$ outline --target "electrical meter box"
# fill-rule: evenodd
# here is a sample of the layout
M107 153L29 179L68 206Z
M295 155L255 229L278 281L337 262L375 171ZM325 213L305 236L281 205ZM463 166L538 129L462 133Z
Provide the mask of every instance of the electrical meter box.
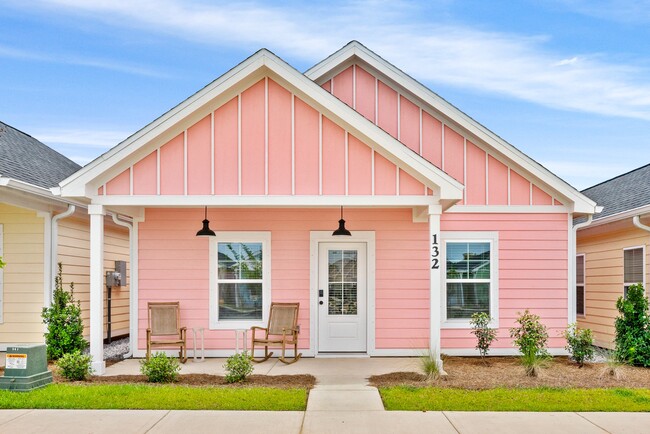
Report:
M38 345L14 346L7 347L4 376L0 377L0 389L19 391L27 391L45 386L53 381L52 373L47 368L47 360L46 345L42 344Z

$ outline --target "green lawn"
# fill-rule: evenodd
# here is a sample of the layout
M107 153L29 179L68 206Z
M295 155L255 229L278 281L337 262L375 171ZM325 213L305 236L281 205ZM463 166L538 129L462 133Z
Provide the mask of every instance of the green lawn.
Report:
M151 409L216 410L267 410L278 411L305 410L307 399L307 389L241 388L195 387L167 385L91 385L53 384L43 388L28 392L0 391L0 409Z
M650 411L650 389L574 389L546 388L473 390L438 388L424 388L404 386L379 388L386 410L429 411L577 411L585 412L592 411L602 411L615 412L620 411L645 412Z

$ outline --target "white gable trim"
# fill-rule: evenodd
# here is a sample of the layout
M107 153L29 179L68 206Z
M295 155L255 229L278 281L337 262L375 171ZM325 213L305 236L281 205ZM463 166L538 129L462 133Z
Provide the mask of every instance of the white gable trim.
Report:
M342 48L305 72L305 76L320 84L330 78L332 74L348 66L355 56L372 67L403 88L417 97L447 118L451 119L470 134L491 146L498 152L544 183L556 190L560 194L573 203L573 212L578 213L591 214L595 212L596 203L579 192L564 181L485 127L458 109L435 93L412 78L358 42L354 40Z
M450 205L463 198L463 185L405 146L279 58L266 50L261 50L180 104L65 180L60 183L62 197L91 197L95 195L99 180L105 181L107 177L117 175L151 151L146 145L176 132L179 125L190 125L198 119L196 113L207 115L202 109L215 106L215 101L224 103L236 94L235 90L242 90L263 77L269 75L322 113L419 181L439 194L442 201Z

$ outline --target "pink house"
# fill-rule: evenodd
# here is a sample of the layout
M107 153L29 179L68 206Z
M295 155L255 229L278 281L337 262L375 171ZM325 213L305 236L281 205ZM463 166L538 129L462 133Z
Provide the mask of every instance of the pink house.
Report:
M550 330L550 350L560 353L565 343L558 333L575 319L574 275L575 239L572 221L575 216L594 214L595 203L406 74L357 42L352 42L303 74L265 49L258 52L60 184L61 196L88 200L91 219L91 316L101 317L103 214L115 213L132 218L131 257L131 332L134 356L144 356L148 301L181 300L181 320L189 329L204 327L207 356L227 356L235 351L235 331L266 323L271 301L300 301L300 347L304 356L351 353L379 356L419 355L428 347L438 354L476 355L468 321L473 312L488 311L500 333L493 354L515 354L508 333L518 312L528 308L540 315ZM101 334L91 335L91 352L95 360L102 360ZM213 237L197 237L206 209ZM342 212L350 236L333 236Z

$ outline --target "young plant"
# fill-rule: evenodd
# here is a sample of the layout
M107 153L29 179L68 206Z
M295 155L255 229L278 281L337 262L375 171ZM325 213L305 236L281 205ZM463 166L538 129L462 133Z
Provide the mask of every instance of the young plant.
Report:
M91 356L82 354L79 350L75 350L74 352L65 354L59 358L56 364L59 369L60 374L69 381L82 381L92 374L91 362L92 358Z
M425 376L425 382L432 382L440 378L442 371L437 355L429 349L419 358L420 362L420 368Z
M0 256L0 269L2 269L6 266L6 262L4 262L2 256Z
M616 380L621 380L623 377L623 368L624 364L617 356L615 351L604 350L602 355L605 357L605 365L601 372L601 377L608 376L612 377Z
M168 356L162 352L155 352L148 360L144 359L140 361L140 370L143 375L147 376L148 381L154 383L170 383L177 380L178 373L181 369L178 360Z
M522 355L521 360L527 376L537 377L540 371L546 364L550 356L546 348L546 344L548 339L548 334L546 326L540 322L540 317L526 310L523 314L519 312L519 316L515 322L520 325L510 329L510 336L514 339L513 344L518 347Z
M81 315L81 310L79 302L75 302L73 295L74 287L73 283L70 284L70 292L63 289L62 276L62 264L58 263L58 273L55 279L55 287L52 304L49 308L44 308L41 315L48 331L44 334L47 347L47 355L50 360L54 360L58 359L67 353L71 353L75 351L83 351L88 345L87 341L83 338L83 323Z
M621 297L616 301L616 306L620 314L615 321L615 335L616 355L619 360L635 365L647 367L650 366L650 322L648 314L648 300L645 295L643 286L639 284L629 286L627 293L627 297Z
M489 324L492 319L486 312L477 312L472 315L470 322L472 329L472 333L477 337L477 344L475 348L479 350L482 360L487 356L491 343L497 339L497 330L495 329L489 328Z
M573 360L577 362L579 368L583 368L585 361L591 361L594 357L593 337L590 329L579 329L575 323L570 325L566 330L562 332L562 336L567 340L567 344L565 348L569 351Z
M247 377L253 372L252 358L247 353L243 352L244 353L237 353L229 357L224 365L226 372L225 379L227 383L241 382L246 381Z

